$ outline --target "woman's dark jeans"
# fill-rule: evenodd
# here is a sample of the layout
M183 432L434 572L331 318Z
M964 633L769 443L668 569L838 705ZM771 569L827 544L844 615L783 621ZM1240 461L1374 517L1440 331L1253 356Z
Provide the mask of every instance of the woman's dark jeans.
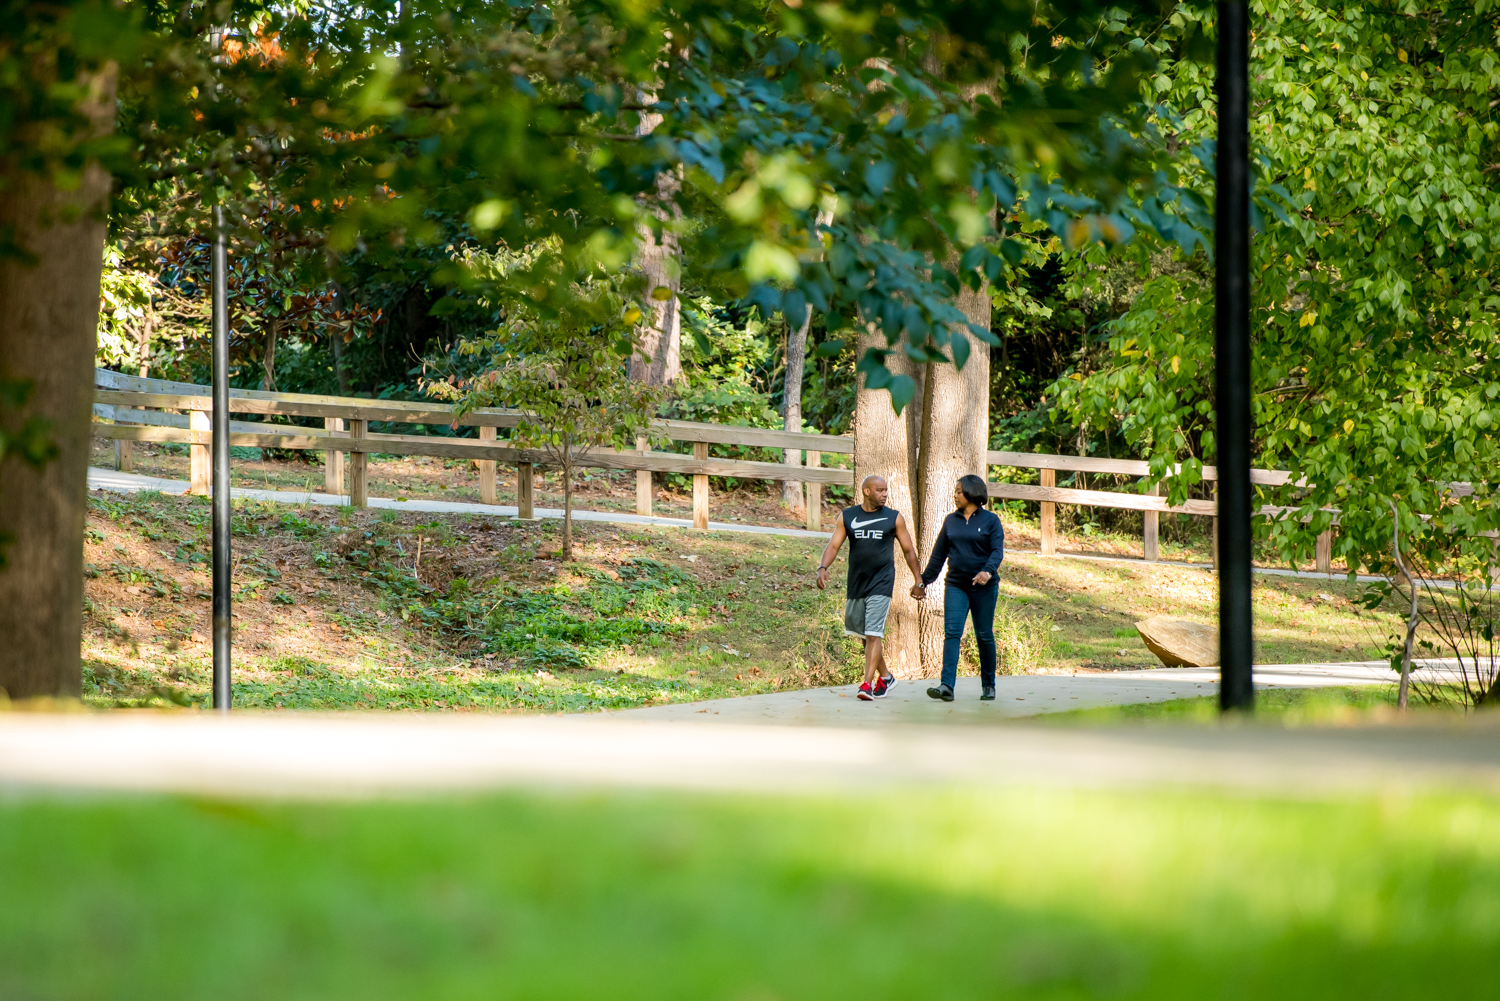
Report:
M994 686L996 670L996 646L993 631L993 621L998 593L998 580L992 579L988 584L972 592L950 586L945 588L944 603L944 637L942 683L952 689L956 682L960 645L966 618L972 615L980 665L982 686Z

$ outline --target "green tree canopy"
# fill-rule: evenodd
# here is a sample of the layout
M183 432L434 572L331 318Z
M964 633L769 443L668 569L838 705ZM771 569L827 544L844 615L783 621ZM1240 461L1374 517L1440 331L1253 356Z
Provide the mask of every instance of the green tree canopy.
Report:
M1393 499L1407 535L1493 563L1492 541L1479 535L1500 525L1492 497L1500 408L1500 367L1495 280L1500 258L1500 194L1493 96L1500 84L1496 10L1488 3L1423 2L1400 5L1263 2L1253 5L1251 136L1256 165L1253 276L1256 466L1289 470L1294 485L1262 489L1263 501L1297 508L1295 515L1265 526L1285 556L1305 555L1338 508L1341 526L1338 545L1354 567L1389 554ZM1150 280L1132 308L1108 329L1108 361L1097 371L1060 380L1054 396L1069 420L1114 423L1160 474L1185 461L1183 474L1168 481L1176 499L1191 489L1201 463L1214 461L1212 264L1201 256ZM1154 123L1169 146L1202 154L1176 158L1180 185L1210 203L1215 127L1212 74L1198 62L1170 59L1174 41L1162 38L1163 67L1147 86L1160 102ZM1212 9L1184 3L1171 21L1213 32ZM1168 240L1182 236L1172 222L1158 228Z

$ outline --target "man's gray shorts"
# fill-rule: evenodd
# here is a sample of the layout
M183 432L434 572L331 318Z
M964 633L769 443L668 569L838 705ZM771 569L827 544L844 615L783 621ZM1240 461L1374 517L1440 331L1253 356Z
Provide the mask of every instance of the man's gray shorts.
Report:
M846 599L844 626L846 635L862 638L869 636L883 638L884 629L891 602L891 596L876 595L860 599Z

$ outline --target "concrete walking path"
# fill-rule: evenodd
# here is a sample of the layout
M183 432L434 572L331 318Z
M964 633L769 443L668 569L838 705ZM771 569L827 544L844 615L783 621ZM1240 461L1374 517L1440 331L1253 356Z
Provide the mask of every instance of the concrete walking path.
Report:
M520 510L514 505L494 505L466 502L419 500L398 500L370 497L367 505L372 508L430 513L471 514L505 518L517 518ZM88 488L125 492L154 490L169 494L185 494L191 486L188 481L166 479L91 467L88 472ZM280 490L233 487L232 498L298 505L344 506L349 504L349 496L316 492ZM574 509L574 521L665 527L692 528L692 520L639 515L622 512L604 512ZM827 539L831 534L795 529L710 521L709 530ZM538 519L563 519L564 510L536 507L533 512Z
M865 794L887 788L966 789L1007 786L1120 790L1149 787L1228 788L1279 796L1442 791L1500 793L1500 728L1486 718L1435 725L1285 729L1245 724L1087 727L1012 721L996 726L898 726L871 728L686 723L616 716L523 717L469 714L269 713L110 712L62 714L0 713L0 796L56 790L323 799L418 797L502 789L669 789L718 792Z
M1164 668L1095 674L998 676L996 701L981 702L978 677L959 677L951 704L932 699L925 694L933 680L901 681L885 698L866 703L857 700L857 685L746 696L693 703L663 705L612 712L614 718L732 722L805 726L886 727L899 724L918 725L976 724L1056 712L1217 695L1218 668ZM1294 688L1392 684L1395 678L1386 662L1303 665L1256 665L1253 678L1257 688Z

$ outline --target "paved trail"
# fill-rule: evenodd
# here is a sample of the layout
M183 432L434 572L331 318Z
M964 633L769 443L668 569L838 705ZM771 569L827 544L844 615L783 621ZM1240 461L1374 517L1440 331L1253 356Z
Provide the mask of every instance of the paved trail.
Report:
M892 786L1001 785L1126 789L1148 786L1227 787L1281 795L1453 789L1500 793L1500 727L1486 719L1465 725L1282 729L1248 725L1081 727L1014 721L995 726L898 726L870 728L689 723L601 716L531 717L350 713L339 716L241 713L226 718L187 713L0 714L0 795L36 788L315 798L414 796L504 788L653 788L790 793L864 791Z
M415 796L505 788L657 788L794 793L865 790L880 787L1008 784L1124 789L1145 786L1218 786L1286 795L1451 789L1500 793L1500 724L1486 718L1442 725L1284 730L1251 724L1124 726L1046 725L1047 715L1018 718L1023 712L1210 693L1217 687L1210 670L1160 670L1103 675L1002 678L1002 701L979 703L973 679L961 679L960 701L947 705L927 699L918 684L905 684L887 701L861 705L844 690L825 689L611 713L548 717L460 714L132 713L0 714L0 791L60 789L316 798ZM1256 679L1262 687L1386 682L1371 665L1267 668Z
M1093 674L1004 676L997 678L997 700L981 703L978 677L958 678L955 702L945 703L931 699L924 693L932 681L901 682L886 699L860 703L855 686L793 691L684 704L663 705L611 713L616 718L701 721L710 716L720 722L823 726L884 727L894 725L976 724L1068 710L1215 695L1218 691L1217 668L1160 669ZM1390 684L1393 676L1385 662L1312 665L1256 665L1255 684L1261 688L1287 688Z
M1148 785L1232 787L1283 795L1445 789L1500 791L1500 723L1485 718L1453 724L1287 730L1253 725L1083 727L1040 722L1057 710L1214 694L1218 677L1213 669L1159 670L1090 675L1002 677L997 702L979 703L976 678L960 679L959 700L948 705L927 699L924 682L904 683L885 701L862 705L847 687L567 717L442 714L144 713L0 714L0 789L78 789L325 798L434 794L511 787L640 787L791 792L855 791L901 784L1014 784L1123 789ZM1260 688L1390 683L1384 663L1256 667ZM187 484L91 469L91 488L183 492ZM372 507L511 515L515 508L461 503L372 499ZM236 496L293 503L340 504L344 497L237 489ZM687 527L682 520L576 511L578 519ZM816 533L714 522L715 529L798 536Z

